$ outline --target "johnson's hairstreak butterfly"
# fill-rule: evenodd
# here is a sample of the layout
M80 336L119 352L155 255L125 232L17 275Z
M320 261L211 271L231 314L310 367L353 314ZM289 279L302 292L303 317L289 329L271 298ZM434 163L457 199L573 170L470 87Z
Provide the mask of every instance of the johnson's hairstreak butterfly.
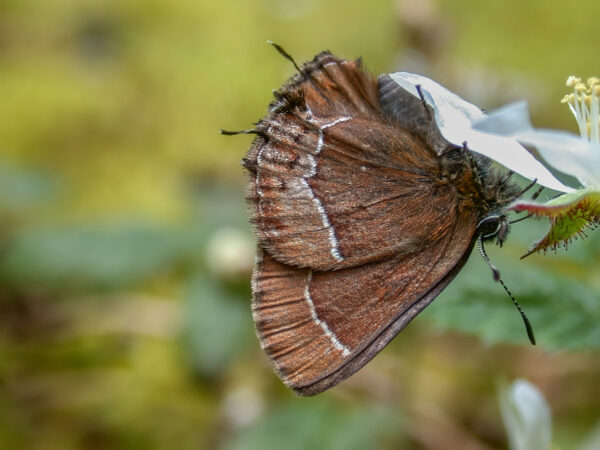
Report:
M298 72L277 91L265 117L251 130L224 134L253 133L257 135L242 163L249 173L246 194L259 244L252 281L253 299L252 310L259 339L282 381L301 395L313 395L336 385L366 364L447 286L465 264L476 242L494 238L500 244L506 239L509 223L502 210L523 191L509 180L512 173L498 173L487 158L444 140L435 122L431 108L420 98L408 93L386 74L374 79L363 70L361 61L346 61L324 51L301 67L294 63ZM293 62L280 46L277 50Z

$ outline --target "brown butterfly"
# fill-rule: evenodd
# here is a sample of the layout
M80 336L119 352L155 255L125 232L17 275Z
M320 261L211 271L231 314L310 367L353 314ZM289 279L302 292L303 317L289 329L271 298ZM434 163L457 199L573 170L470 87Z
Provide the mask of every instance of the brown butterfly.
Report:
M253 299L252 309L258 338L283 382L301 395L314 395L336 385L366 364L447 286L465 264L476 241L494 238L502 245L510 225L502 210L523 191L509 180L511 173L500 174L490 168L490 160L446 141L436 126L431 108L395 83L387 74L375 79L363 70L361 61L346 61L324 51L298 70L276 94L266 116L250 131L258 136L242 162L249 173L246 193L259 244L252 281ZM283 55L294 62L280 47L276 46Z

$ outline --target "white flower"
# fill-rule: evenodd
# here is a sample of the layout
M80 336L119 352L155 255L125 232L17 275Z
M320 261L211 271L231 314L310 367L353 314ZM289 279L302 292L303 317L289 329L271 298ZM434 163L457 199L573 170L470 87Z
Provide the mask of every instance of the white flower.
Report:
M552 428L550 408L541 392L532 384L525 380L519 379L508 386L499 390L499 399L501 414L508 435L511 450L549 450L551 446Z
M419 86L425 100L434 110L435 119L441 133L450 143L461 147L465 141L469 149L494 160L511 170L531 180L536 179L539 184L558 191L569 192L574 190L562 183L541 163L532 156L520 143L520 133L524 133L530 140L536 136L529 136L534 131L530 123L525 104L512 105L488 116L479 108L456 95L434 81L419 75L403 72L389 74L393 80L414 96L420 97L417 86ZM549 137L544 133L543 139ZM552 161L547 161L553 165Z
M600 158L598 98L597 94L599 86L593 88L594 95L579 91L582 86L575 87L575 93L565 97L562 102L568 103L578 122L581 136L559 130L535 129L531 125L526 103L522 102L509 105L492 113L486 118L475 124L474 128L498 135L509 136L528 146L535 147L547 163L562 172L576 177L585 188L600 188Z

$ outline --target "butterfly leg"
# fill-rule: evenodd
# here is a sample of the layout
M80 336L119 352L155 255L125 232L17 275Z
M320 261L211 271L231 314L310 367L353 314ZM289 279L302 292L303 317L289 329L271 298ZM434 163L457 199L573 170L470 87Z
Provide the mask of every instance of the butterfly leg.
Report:
M430 122L433 120L430 109L424 97L423 93L421 89L421 85L416 84L416 88L417 90L427 117L428 121Z

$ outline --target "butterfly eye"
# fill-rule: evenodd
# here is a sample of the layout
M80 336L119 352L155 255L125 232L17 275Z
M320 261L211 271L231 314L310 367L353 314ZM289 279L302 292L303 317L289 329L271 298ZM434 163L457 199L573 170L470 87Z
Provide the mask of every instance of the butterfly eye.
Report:
M484 240L489 240L495 238L497 239L497 244L501 246L506 239L509 229L509 225L506 216L495 214L486 217L480 221L477 227L478 233L481 234Z

